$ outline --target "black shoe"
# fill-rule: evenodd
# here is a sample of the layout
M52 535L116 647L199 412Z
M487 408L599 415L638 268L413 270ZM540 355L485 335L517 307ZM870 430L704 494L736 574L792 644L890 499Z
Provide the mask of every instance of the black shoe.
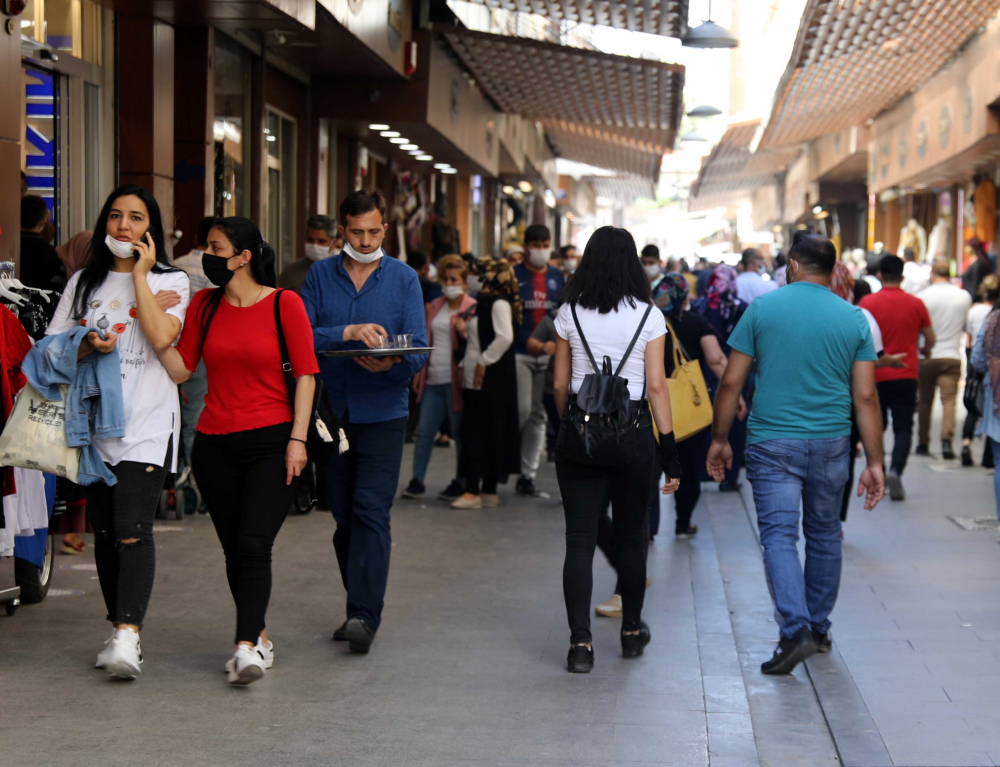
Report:
M405 499L417 499L422 498L426 491L425 485L414 477L409 484L406 489L402 492L401 497Z
M638 634L626 634L623 629L621 637L622 654L624 658L634 658L642 655L646 646L651 641L651 633L648 625L640 621L640 625Z
M442 437L437 439L433 443L434 447L449 448L451 444L449 437Z
M443 501L451 502L462 496L465 491L465 486L457 480L453 480L448 487L438 495L438 498Z
M338 629L336 629L332 636L332 641L337 642L348 641L347 632L346 634L347 624L346 620Z
M830 633L821 633L813 629L812 635L816 648L816 653L829 653L832 649L832 637Z
M575 645L570 648L567 659L567 669L569 673L582 674L590 673L594 665L594 653L592 648L589 648L584 645Z
M677 530L675 534L677 539L685 539L690 538L697 534L699 528L695 525L689 525L683 529Z
M906 499L905 490L902 484L900 476L895 470L890 470L886 476L886 484L889 490L891 500L896 501L901 501Z
M344 624L344 635L349 644L350 651L354 653L367 654L374 639L375 633L361 618L351 618Z
M533 479L521 475L517 480L515 489L517 494L527 496L537 496L538 493L534 485Z
M792 638L780 640L771 660L764 662L761 666L761 673L771 675L790 674L799 663L809 658L817 652L817 647L810 628L802 627Z
M719 492L735 492L739 491L742 486L742 484L738 482L733 482L726 481L719 483Z
M927 445L918 444L914 452L915 455L928 457L931 455L929 451L929 446Z
M974 466L974 461L972 455L970 446L963 446L962 449L961 459L963 467L970 467Z
M951 440L942 440L942 458L948 460L952 460L956 458L956 455L953 450Z
M981 465L984 468L990 469L994 469L995 465L994 460L992 454L988 455L990 456L985 456Z

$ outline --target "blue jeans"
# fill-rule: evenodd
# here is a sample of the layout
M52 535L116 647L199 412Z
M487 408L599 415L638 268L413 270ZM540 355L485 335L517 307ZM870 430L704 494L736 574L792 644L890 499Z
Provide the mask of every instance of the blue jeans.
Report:
M789 638L805 626L825 634L830 628L829 616L836 602L841 577L842 557L840 511L849 469L849 437L830 439L795 440L779 439L757 443L747 447L747 476L752 486L768 584L782 638ZM800 504L806 545L805 572L801 566L797 547Z
M391 545L390 512L398 484L406 427L406 417L376 423L352 424L346 411L341 423L351 447L346 453L331 458L323 467L329 503L337 526L333 540L344 587L347 593L347 618L362 618L375 631L380 624L388 575Z
M437 385L425 385L422 397L419 420L416 433L413 464L413 478L423 483L433 450L434 439L447 413L450 420L450 430L456 442L456 478L462 479L457 475L461 452L461 444L460 440L462 413L453 410L453 393L451 383Z
M181 416L182 420L181 439L184 450L178 465L179 473L186 466L191 465L191 459L197 424L201 413L204 408L208 385L205 364L202 360L188 381L181 386Z
M998 518L1000 518L1000 469L994 473L994 487ZM995 456L1000 456L1000 442L989 437L987 438L992 447L994 457Z

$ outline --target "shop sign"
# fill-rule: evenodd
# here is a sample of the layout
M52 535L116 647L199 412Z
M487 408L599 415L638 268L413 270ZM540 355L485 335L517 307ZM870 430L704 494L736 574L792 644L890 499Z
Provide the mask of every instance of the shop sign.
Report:
M942 108L939 123L939 128L940 144L942 148L946 148L950 141L950 133L952 125L952 119L950 106L946 104Z
M916 136L916 145L918 156L921 160L925 157L928 145L929 133L929 127L926 119L922 119L919 125Z
M387 34L390 47L393 52L398 52L402 41L403 27L402 0L389 0L388 4L387 19Z
M25 67L25 139L27 150L25 158L28 192L44 198L54 217L56 166L56 104L54 75Z
M884 180L887 177L890 164L890 147L888 141L884 141L880 150L880 159L881 175Z

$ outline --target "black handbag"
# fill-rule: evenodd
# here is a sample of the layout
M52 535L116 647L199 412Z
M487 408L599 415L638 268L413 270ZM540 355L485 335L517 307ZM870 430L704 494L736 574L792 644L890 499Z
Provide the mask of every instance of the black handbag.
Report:
M963 402L967 410L970 414L974 414L977 418L985 415L985 406L984 375L969 366L966 376L966 383L963 398Z
M323 465L332 457L347 450L348 444L337 417L331 405L322 380L317 375L312 408L306 441L306 448L309 459L319 467ZM285 290L278 290L274 303L275 322L282 361L282 367L290 400L294 414L296 384L291 365L280 314L280 295Z
M584 465L607 466L626 464L634 460L636 454L638 421L643 411L631 409L628 381L619 376L641 333L652 307L649 305L617 368L613 371L610 357L604 356L603 366L599 369L578 320L574 303L570 308L581 342L595 372L587 374L574 401L567 406L557 440L557 451L563 459ZM645 387L640 400L645 397Z

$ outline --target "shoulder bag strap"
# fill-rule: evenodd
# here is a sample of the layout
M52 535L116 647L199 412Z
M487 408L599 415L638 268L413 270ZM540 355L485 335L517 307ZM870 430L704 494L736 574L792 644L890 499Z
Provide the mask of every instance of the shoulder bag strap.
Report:
M664 318L672 341L675 370L688 363L691 359L682 345L670 321Z
M617 368L614 373L615 377L619 374L630 355L643 329L645 322L653 307L653 305L649 304L636 331Z
M289 398L294 412L294 408L296 384L294 378L293 373L282 324L280 310L280 295L285 291L280 289L275 291L274 308L274 316L277 335L282 362L282 366Z
M571 303L570 306L572 316L582 344L596 374L601 375L601 370L598 366L587 341L584 335L577 316L575 308L575 303Z

